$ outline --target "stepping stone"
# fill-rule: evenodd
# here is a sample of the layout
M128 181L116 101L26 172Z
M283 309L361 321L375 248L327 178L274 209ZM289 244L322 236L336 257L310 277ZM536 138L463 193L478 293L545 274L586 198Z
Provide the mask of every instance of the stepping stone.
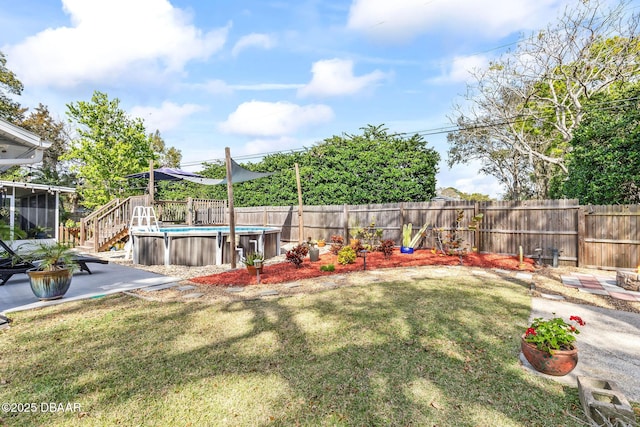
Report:
M242 287L230 287L226 289L226 292L235 293L239 293L244 291L244 288Z
M518 272L520 273L516 273L515 278L523 280L531 280L533 276L531 275L533 274Z
M182 296L184 297L182 298L189 299L193 299L198 298L204 295L203 293L190 293Z
M610 294L613 298L626 301L631 301L633 302L640 301L640 298L637 297L628 293L629 292L610 292Z
M289 283L285 285L284 286L284 287L289 289L294 288L301 286L301 284L299 283Z
M584 288L578 288L579 292L581 292L598 295L609 295L609 292L603 289L595 289L583 287Z
M555 295L551 294L541 293L541 297L548 299L555 300L565 300L565 297L561 295Z
M167 289L172 288L178 286L178 284L176 283L166 283L168 284L157 285L144 288L142 288L143 291L148 292L153 292Z
M280 294L275 290L266 290L259 293L260 296L272 296Z
M190 285L189 285L178 286L177 290L182 291L184 291L196 289L196 286Z
M493 269L494 272L501 274L505 274L510 275L512 272L508 270L500 269Z
M334 282L324 282L323 281L322 286L329 288L333 288L337 287L337 284Z

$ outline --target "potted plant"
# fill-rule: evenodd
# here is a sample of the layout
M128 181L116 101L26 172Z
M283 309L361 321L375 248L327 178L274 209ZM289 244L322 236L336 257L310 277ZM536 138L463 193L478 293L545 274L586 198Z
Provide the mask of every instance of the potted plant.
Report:
M566 322L561 317L555 317L551 319L535 318L521 338L521 347L523 355L535 369L546 374L557 376L566 375L574 369L578 361L578 349L574 342L579 331L574 325ZM570 316L569 320L581 326L586 324L579 316Z
M49 232L49 228L44 227L39 225L35 225L29 229L29 236L36 239L45 239L48 237L47 234Z
M401 248L401 253L408 254L412 254L415 248L411 247L412 235L412 223L403 224L403 228L402 232L403 236Z
M257 275L258 270L261 274L263 270L264 255L260 252L252 252L247 254L243 261L250 275ZM259 263L259 267L255 266Z
M31 288L35 296L41 300L50 300L62 298L69 288L74 270L78 270L78 265L75 259L75 253L69 246L56 241L55 243L40 243L33 249L25 254L16 255L20 260L32 262L37 268L27 271L29 278Z
M321 238L322 239L318 239L317 242L318 247L324 247L326 244L326 240Z

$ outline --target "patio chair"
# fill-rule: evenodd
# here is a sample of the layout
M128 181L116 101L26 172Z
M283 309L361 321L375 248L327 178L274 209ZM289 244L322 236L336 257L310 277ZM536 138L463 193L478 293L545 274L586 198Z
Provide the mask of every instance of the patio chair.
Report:
M25 274L28 270L37 268L37 262L32 263L21 259L19 255L8 245L4 241L0 239L0 246L7 255L6 257L0 258L0 286L4 285L14 274ZM108 264L108 261L98 258L81 254L77 254L73 259L79 266L80 271L85 271L92 275L92 272L87 264L91 263Z

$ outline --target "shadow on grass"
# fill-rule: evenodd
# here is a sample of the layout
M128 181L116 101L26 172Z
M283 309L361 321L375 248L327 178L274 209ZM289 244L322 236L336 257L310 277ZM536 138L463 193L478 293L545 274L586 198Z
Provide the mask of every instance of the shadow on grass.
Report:
M465 276L447 280L427 278L344 288L306 296L208 306L196 303L153 303L124 296L112 297L18 315L12 332L0 336L5 363L0 369L0 377L7 383L0 386L2 401L80 402L87 416L79 419L78 414L5 414L11 425L153 424L234 425L538 425L580 425L563 412L578 405L577 391L530 375L518 366L519 338L531 310L524 287L502 280Z

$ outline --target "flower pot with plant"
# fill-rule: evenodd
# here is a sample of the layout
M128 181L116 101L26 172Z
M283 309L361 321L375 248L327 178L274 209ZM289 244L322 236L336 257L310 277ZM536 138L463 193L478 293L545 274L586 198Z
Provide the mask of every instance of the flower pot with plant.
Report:
M558 317L550 319L535 318L521 338L521 349L524 356L533 367L540 372L551 375L558 376L566 375L574 369L578 362L578 349L575 343L576 335L580 333L575 326ZM570 316L569 320L581 326L586 324L579 316Z
M23 261L29 261L36 265L36 269L26 271L29 278L31 288L35 296L41 300L50 300L62 298L69 288L71 283L73 272L78 269L78 265L75 259L75 254L70 247L61 243L57 242L52 244L46 243L37 244L36 248L26 253L20 253L17 257Z
M50 229L39 225L35 225L29 229L28 234L30 238L39 239L45 239L48 237L48 233Z
M263 271L264 255L260 252L252 252L247 254L243 261L247 269L247 270L250 275L257 275L258 270L261 274Z
M403 224L403 228L402 232L403 236L402 240L401 253L408 254L412 254L415 248L411 247L412 235L412 223Z

